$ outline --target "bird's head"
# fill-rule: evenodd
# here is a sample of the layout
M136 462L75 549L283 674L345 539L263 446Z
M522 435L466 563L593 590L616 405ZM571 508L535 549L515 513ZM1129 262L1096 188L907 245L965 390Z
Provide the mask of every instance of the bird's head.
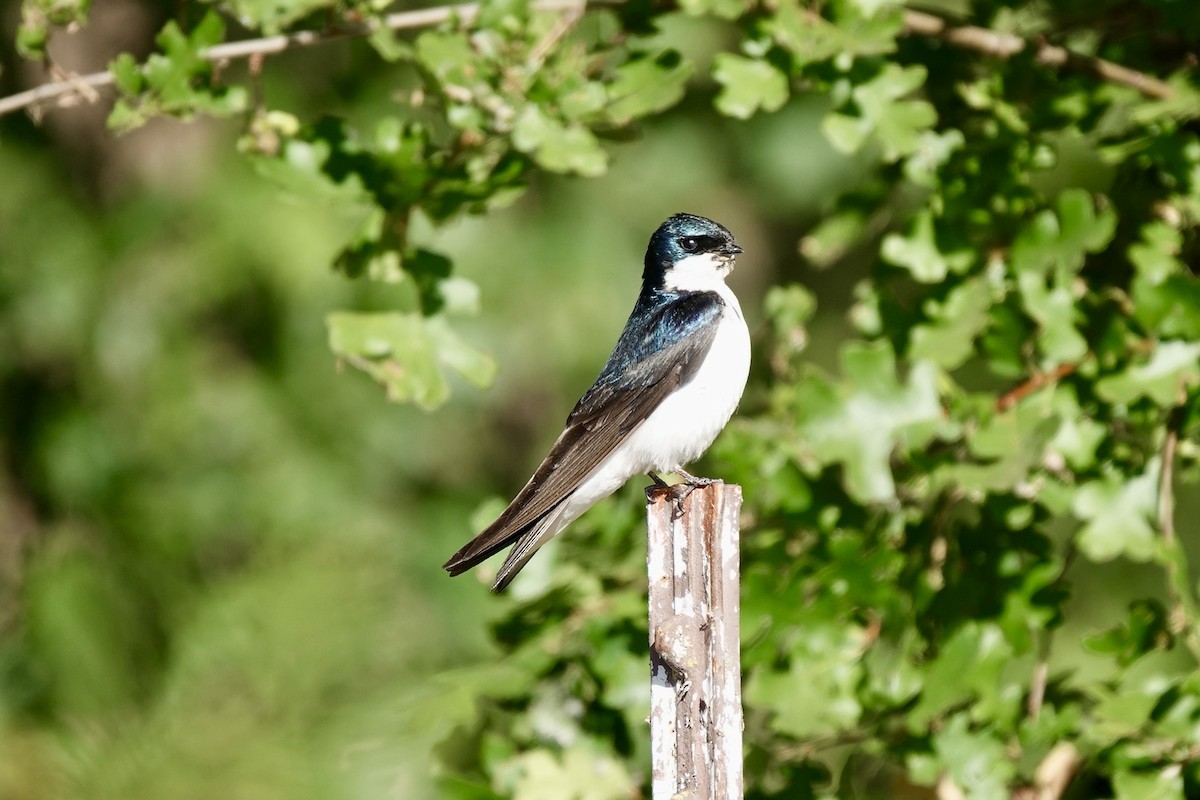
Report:
M678 213L666 220L651 237L645 258L643 280L644 288L691 291L708 291L723 281L733 268L735 256L744 251L737 244L731 232L723 226L707 218L685 213Z

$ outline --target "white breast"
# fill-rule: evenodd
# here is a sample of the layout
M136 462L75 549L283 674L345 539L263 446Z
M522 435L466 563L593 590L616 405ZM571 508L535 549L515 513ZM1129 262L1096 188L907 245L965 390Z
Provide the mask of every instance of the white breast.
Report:
M668 274L666 286L670 289L716 292L725 303L712 346L692 379L670 395L586 478L561 507L555 524L543 534L548 538L571 522L597 501L611 494L633 476L650 472L671 472L698 458L712 443L731 417L739 402L747 380L750 362L749 334L738 300L722 280L732 267L731 263L705 255L693 257L680 263Z
M665 276L665 289L717 293L725 304L711 348L691 380L671 394L627 439L599 471L619 485L632 475L649 471L670 472L698 458L712 443L731 417L743 393L750 364L749 334L738 300L723 280L733 267L733 261L706 254L685 259L670 269Z
M686 465L700 456L712 443L735 411L744 390L750 365L750 347L749 334L738 301L722 281L716 290L726 303L711 348L692 379L669 396L631 435L626 445L621 446L636 463L637 473L651 470L668 472Z

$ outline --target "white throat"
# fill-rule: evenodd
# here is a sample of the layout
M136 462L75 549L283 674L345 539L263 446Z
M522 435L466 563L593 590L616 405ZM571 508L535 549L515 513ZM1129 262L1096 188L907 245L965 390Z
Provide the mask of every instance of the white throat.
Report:
M724 294L721 289L725 289L724 279L734 268L734 260L730 257L723 257L710 253L706 253L687 257L666 270L664 277L664 288L673 291L712 291Z

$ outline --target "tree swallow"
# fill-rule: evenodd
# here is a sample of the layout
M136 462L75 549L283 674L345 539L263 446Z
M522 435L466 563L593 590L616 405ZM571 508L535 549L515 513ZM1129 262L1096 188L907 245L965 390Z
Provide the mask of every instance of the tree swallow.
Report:
M641 289L632 312L602 372L568 417L566 427L530 480L498 518L443 565L452 576L471 568L512 544L491 589L501 592L540 547L599 500L613 493L635 474L646 474L658 485L665 485L657 473L674 472L693 486L709 482L685 472L682 467L703 454L727 423L743 394L750 363L750 336L738 301L725 282L741 249L727 228L704 217L681 213L668 218L651 237L645 257Z

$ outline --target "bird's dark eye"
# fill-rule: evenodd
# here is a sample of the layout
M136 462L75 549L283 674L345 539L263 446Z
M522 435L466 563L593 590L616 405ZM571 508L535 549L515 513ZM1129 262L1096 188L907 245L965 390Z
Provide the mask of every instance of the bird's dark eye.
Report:
M699 248L699 241L695 238L691 237L680 239L680 246L689 253L694 252Z

